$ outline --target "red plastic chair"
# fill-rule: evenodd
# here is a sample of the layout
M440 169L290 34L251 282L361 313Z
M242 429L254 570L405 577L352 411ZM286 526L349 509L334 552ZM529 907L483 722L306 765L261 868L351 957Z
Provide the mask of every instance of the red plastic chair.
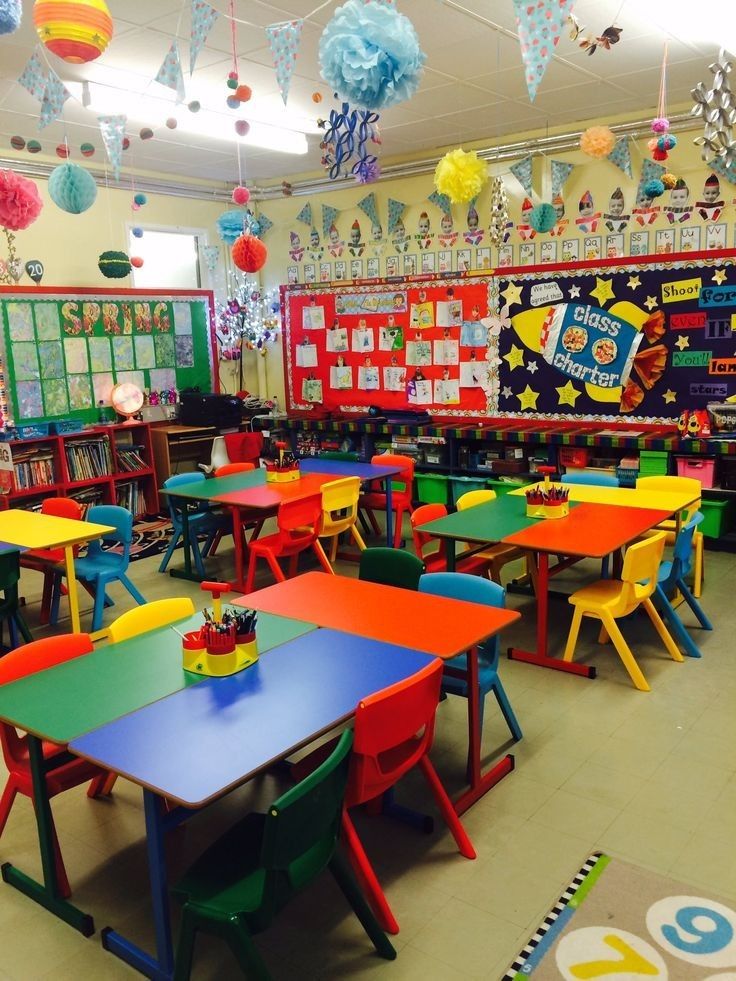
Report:
M94 649L88 634L66 634L33 642L7 654L0 661L0 685L6 684L89 653ZM19 792L33 800L34 796L27 741L27 737L19 735L15 728L7 723L0 722L0 744L9 776L0 801L0 836L3 831L16 796ZM82 759L73 759L48 770L45 776L48 796L52 797L92 780L89 797L101 794L108 773ZM52 827L58 881L63 898L67 898L71 892L55 829ZM42 745L44 758L48 761L67 751L65 746L45 741Z
M473 860L477 854L429 758L434 732L435 715L439 699L443 668L441 660L436 660L413 676L361 701L356 711L353 753L343 816L343 839L356 874L383 928L388 932L397 933L399 928L347 810L379 797L391 788L412 768L419 766L462 855Z
M20 563L22 568L31 569L42 573L44 577L40 618L41 624L48 624L50 615L54 580L54 566L64 561L64 548L55 548L53 549L31 549L21 554ZM83 509L77 501L71 498L59 497L50 497L43 500L41 507L42 514L74 520L83 520ZM79 553L79 546L74 546L74 557ZM66 593L66 587L62 587L62 593Z
M395 513L394 540L394 547L400 547L402 538L402 525L404 513L413 513L412 499L415 463L411 457L394 454L382 454L371 457L371 463L375 465L394 466L402 466L402 472L392 478L392 509ZM380 487L380 482L371 482L368 491L359 498L359 508L366 511L374 532L378 536L381 532L374 513L375 510L386 510L386 493Z
M230 462L219 467L215 470L214 475L215 478L222 477L243 472L253 471L255 468L255 464L243 462Z
M255 577L256 562L259 557L265 558L277 581L282 582L287 578L279 565L278 558L289 558L289 578L297 574L298 555L310 548L314 551L324 571L330 574L335 574L317 536L321 532L322 515L322 494L314 494L297 500L285 501L280 505L277 515L278 533L251 541L249 545L250 557L245 588L246 593L252 591Z
M240 462L231 462L218 467L214 472L214 477L217 478L244 472L254 471L256 467L254 463ZM263 520L243 521L241 520L240 525L241 533L243 536L243 547L247 549L248 543L244 533L250 528L253 532L252 537L256 538L260 532L264 522ZM223 531L218 531L208 552L210 556L215 555L224 533Z
M448 512L446 506L440 503L423 504L412 512L410 520L415 551L417 555L425 564L427 573L447 572L446 540L433 537L430 533L419 530L420 526L429 522L446 516ZM489 564L487 559L472 555L465 558L458 554L456 561L456 571L468 574L487 575ZM437 547L430 551L427 550L435 543Z

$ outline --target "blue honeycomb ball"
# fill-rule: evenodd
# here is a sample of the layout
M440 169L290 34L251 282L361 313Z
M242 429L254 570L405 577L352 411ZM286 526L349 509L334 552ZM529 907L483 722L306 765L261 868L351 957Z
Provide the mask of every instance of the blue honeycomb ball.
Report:
M84 168L72 163L66 163L54 168L49 177L48 186L49 193L53 201L61 210L73 214L79 214L89 209L96 199L97 193L97 187L93 178Z

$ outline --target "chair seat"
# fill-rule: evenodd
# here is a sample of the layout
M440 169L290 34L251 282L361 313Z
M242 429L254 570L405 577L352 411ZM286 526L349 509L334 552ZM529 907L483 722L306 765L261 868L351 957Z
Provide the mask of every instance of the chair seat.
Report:
M386 494L382 492L369 492L360 496L359 501L359 507L371 508L380 510L386 508ZM394 509L398 506L406 503L405 495L400 492L394 492L392 495L392 505Z
M600 580L576 591L569 598L569 602L576 606L605 607L614 606L619 602L622 591L622 583L618 580Z
M304 543L305 539L311 539L311 532L307 530L304 537L295 537L290 543L285 543L279 533L277 533L251 540L248 545L250 551L255 554L263 554L269 551L272 555L279 556L287 556L304 549Z
M506 562L516 559L524 558L526 554L524 550L515 546L502 544L499 544L475 553L475 557L480 558L487 562L495 562L502 558Z
M104 552L91 559L85 556L77 559L75 565L76 577L82 580L89 581L108 576L114 576L123 571L127 565L119 554L112 552Z

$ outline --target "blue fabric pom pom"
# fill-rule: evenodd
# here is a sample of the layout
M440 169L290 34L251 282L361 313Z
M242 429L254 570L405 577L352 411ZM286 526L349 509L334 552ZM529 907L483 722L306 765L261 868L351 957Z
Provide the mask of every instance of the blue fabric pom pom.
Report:
M0 35L10 34L16 31L20 26L22 15L22 4L21 0L0 0Z
M97 193L97 186L92 176L84 168L72 163L65 163L54 168L49 177L48 184L49 195L57 206L64 211L73 214L79 214L89 209L96 199Z
M542 203L532 209L529 215L529 223L534 230L540 233L544 233L548 232L555 226L557 219L556 210L550 203Z
M353 106L378 111L397 104L411 97L417 89L426 55L421 50L416 32L410 20L394 8L376 0L366 5L362 0L349 0L344 6L338 8L320 38L319 51L321 74L328 85Z
M643 195L651 200L664 194L665 187L662 181L658 179L651 179L645 183L642 189Z
M229 210L224 212L218 217L216 221L218 232L222 240L228 245L232 245L244 232L247 214L240 210Z

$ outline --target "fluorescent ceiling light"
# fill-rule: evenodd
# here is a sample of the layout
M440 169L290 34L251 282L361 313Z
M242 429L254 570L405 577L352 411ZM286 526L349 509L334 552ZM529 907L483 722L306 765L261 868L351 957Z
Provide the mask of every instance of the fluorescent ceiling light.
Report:
M637 0L636 4L627 4L626 15L638 19L642 27L659 27L666 35L670 35L683 41L698 44L712 44L718 47L724 47L731 51L736 51L736 3L720 0L699 0L696 6L691 0Z

